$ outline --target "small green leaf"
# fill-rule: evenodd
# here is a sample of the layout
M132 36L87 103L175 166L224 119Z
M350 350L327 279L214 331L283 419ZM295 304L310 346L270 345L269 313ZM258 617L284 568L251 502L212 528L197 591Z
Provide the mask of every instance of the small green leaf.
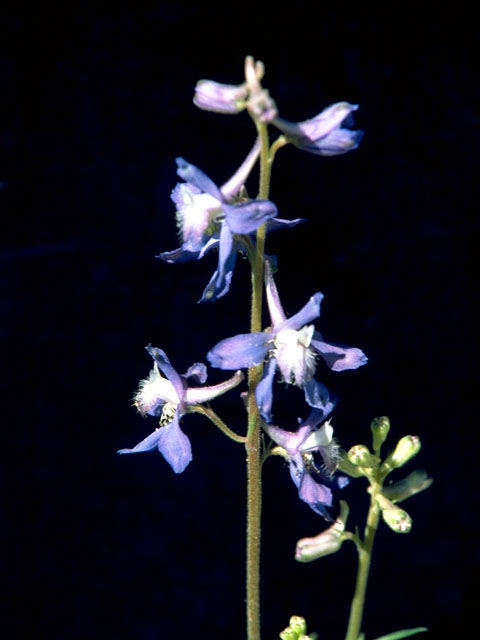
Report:
M425 627L418 627L416 628L400 630L377 638L374 640L399 640L413 635L419 633L429 630Z

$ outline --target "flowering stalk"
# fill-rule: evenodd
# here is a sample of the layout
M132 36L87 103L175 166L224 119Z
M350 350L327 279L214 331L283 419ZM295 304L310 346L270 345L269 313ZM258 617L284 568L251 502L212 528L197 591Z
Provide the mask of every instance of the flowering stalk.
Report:
M347 632L345 640L356 640L359 638L363 616L367 584L370 568L374 540L379 521L380 510L376 496L381 487L376 483L370 487L370 504L365 528L363 542L357 541L358 563L357 575L354 595L352 600L348 625Z
M246 443L247 461L247 523L246 576L247 636L248 640L260 640L260 553L262 490L261 469L261 424L259 412L255 397L255 389L262 376L263 364L249 368L248 377L249 388L247 408L248 414L248 427ZM256 232L256 248L254 262L251 266L252 270L252 292L250 329L252 333L261 331L264 259L266 228L265 223ZM270 180L269 146L266 124L256 123L261 144L260 157L260 183L258 199L268 199Z

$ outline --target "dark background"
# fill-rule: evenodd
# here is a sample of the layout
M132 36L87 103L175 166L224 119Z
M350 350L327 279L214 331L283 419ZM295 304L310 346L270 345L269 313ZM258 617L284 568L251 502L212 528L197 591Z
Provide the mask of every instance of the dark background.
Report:
M1 268L4 365L2 445L5 493L1 519L6 637L131 639L244 637L244 451L196 415L183 420L194 449L194 462L177 477L157 453L120 458L115 450L135 444L154 429L154 419L143 420L130 405L133 392L152 364L143 347L150 342L164 349L181 373L220 339L248 329L248 264L240 259L229 295L214 304L196 304L215 266L215 256L175 266L154 259L155 254L178 246L170 192L176 183L174 157L181 154L221 184L233 173L254 141L254 129L246 114L230 117L198 111L190 100L199 78L241 83L244 56L250 53L267 64L265 81L285 118L301 121L340 99L360 104L355 125L367 132L359 150L341 157L319 158L288 147L277 155L271 195L283 218L307 217L305 225L268 237L268 251L279 256L278 283L286 311L294 314L318 289L326 295L318 325L326 339L362 347L371 361L361 370L335 375L320 366L317 375L340 400L332 422L343 447L369 441L369 422L375 415L390 415L393 441L405 433L419 434L425 447L410 468L424 468L436 479L432 489L404 504L415 522L411 534L400 537L383 526L379 529L364 626L368 640L398 628L427 625L431 638L464 636L476 604L473 581L480 554L473 534L478 521L473 485L477 457L476 410L469 401L473 385L472 266L478 129L478 79L472 56L476 33L470 16L437 12L425 19L410 13L343 11L298 1L286 10L244 5L177 6L172 3L116 3L114 7L72 2L62 9L45 6L33 13L2 5L0 70L3 90L0 101L2 237ZM355 551L348 543L338 554L305 566L293 560L296 539L318 533L326 524L299 500L282 461L275 459L266 464L263 529L263 627L265 639L277 637L292 613L303 615L322 638L343 638L355 571ZM351 525L360 524L366 500L361 480L342 492L352 507ZM241 432L244 409L234 392L218 403L219 411ZM300 396L289 390L289 412L305 416ZM212 382L225 377L213 370Z

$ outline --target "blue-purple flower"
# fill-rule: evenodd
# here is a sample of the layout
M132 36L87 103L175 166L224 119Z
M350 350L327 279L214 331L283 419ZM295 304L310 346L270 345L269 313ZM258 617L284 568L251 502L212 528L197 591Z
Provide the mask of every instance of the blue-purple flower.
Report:
M150 345L145 348L154 360L154 366L148 377L140 382L139 388L134 398L134 403L141 414L158 417L160 426L132 449L122 449L117 452L123 454L149 451L157 448L176 473L182 473L192 459L191 442L180 428L179 419L194 405L206 402L237 386L243 379L243 374L239 371L231 378L219 384L211 386L190 386L191 383L203 385L207 378L206 366L200 362L192 365L185 374L181 375L174 369L164 351Z
M324 412L317 409L313 409L307 419L302 422L296 432L289 432L272 425L264 424L264 428L273 441L283 449L282 455L288 460L291 477L297 488L299 497L310 506L312 510L330 520L326 507L332 506L332 488L343 488L348 482L347 478L340 476L335 478L334 473L337 467L339 449L333 437L333 428L328 420L320 428L316 428L325 418ZM319 454L323 463L320 468L316 464L314 454Z
M170 263L174 263L201 258L213 248L218 248L218 266L204 291L200 301L214 301L226 294L229 290L238 251L242 249L239 236L253 234L262 224L267 223L267 231L296 225L301 219L289 221L275 218L277 214L277 207L269 200L242 200L237 196L258 157L259 145L258 140L242 165L235 174L226 184L219 188L200 169L180 158L176 160L178 168L177 173L186 182L177 184L171 195L177 209L177 221L182 243L179 249L161 253L158 257Z
M361 349L325 342L322 336L311 323L320 315L320 305L324 295L319 292L313 295L305 306L297 313L290 318L286 317L280 302L277 290L268 261L265 266L267 300L272 324L271 328L264 331L238 335L221 341L206 355L212 366L227 370L248 368L266 361L262 377L255 390L257 404L265 421L271 422L271 411L273 398L272 387L276 370L279 369L285 382L303 388L306 402L312 407L322 411L325 418L330 412L334 405L325 386L314 379L318 354L324 359L328 367L334 371L340 371L359 368L368 361Z
M297 123L293 123L277 117L273 120L273 124L287 137L288 141L301 149L318 155L327 156L340 155L357 148L363 136L363 132L359 130L351 130L347 128L353 121L352 113L358 109L358 105L353 105L347 102L339 102L328 107L312 119Z
M239 85L225 84L209 80L200 80L195 87L194 104L201 109L226 114L236 114L247 108L253 117L260 122L270 123L279 114L275 103L267 90L262 87L260 82L266 69L261 61L255 61L250 55L245 58L245 82Z

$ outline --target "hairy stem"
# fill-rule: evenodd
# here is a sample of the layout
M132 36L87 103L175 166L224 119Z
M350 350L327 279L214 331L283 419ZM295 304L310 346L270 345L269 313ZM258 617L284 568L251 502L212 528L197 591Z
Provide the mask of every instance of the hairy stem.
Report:
M246 441L247 463L247 542L246 577L247 635L248 640L260 640L260 551L261 529L261 421L255 398L255 389L262 376L263 364L249 369L248 383L249 387L247 407L248 415L248 428ZM252 295L250 331L261 332L264 260L266 224L257 230L254 262L252 266ZM258 199L268 199L270 179L269 147L266 124L256 123L261 144L260 159L260 183Z

